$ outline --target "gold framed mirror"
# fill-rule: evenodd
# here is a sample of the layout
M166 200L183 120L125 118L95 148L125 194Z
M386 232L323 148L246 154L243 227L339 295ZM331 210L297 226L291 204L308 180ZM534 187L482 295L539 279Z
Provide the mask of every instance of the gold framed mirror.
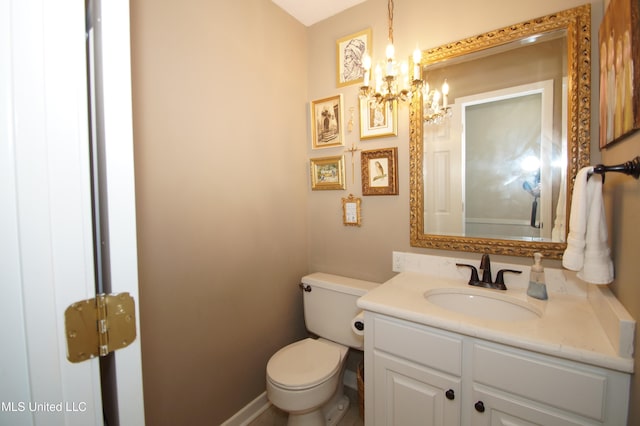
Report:
M410 244L416 247L487 253L517 256L530 256L535 252L542 252L546 258L560 259L566 246L573 182L579 169L589 164L590 147L591 17L590 4L526 21L445 45L423 52L422 71L423 79L434 87L438 85L437 78L446 78L449 86L449 104L453 109L452 118L436 124L426 122L425 106L422 94L413 97L410 109ZM474 90L501 101L510 97L494 94L524 87L519 93L542 93L534 105L541 117L531 136L516 127L517 137L506 124L514 120L507 114L514 110L517 117L531 116L528 112L506 104L497 108L498 124L492 125L479 115L480 126L471 127L472 107L485 101L461 101L478 97ZM503 165L520 166L522 158L506 152L506 146L516 148L520 155L526 138L537 140L540 152L558 152L555 157L540 155L538 165L529 171L500 170ZM469 193L495 211L484 218L470 220L465 214L470 211L474 201L469 197L456 195L457 189L449 189L452 181L457 180L462 188L460 194ZM462 128L485 133L484 139L494 141L509 133L506 145L484 147L478 151L465 150L478 135L470 133L464 136ZM460 152L457 157L448 155L430 162L433 152L438 150L435 139L450 140L451 134L463 136L455 136ZM561 52L561 56L537 59L538 51L547 51L550 45ZM544 95L544 89L529 89L531 81L544 81L551 94ZM497 210L499 215L516 213L521 216L515 219L490 216ZM494 76L494 83L478 82L477 75ZM524 231L496 231L498 221L503 228L517 228ZM447 215L454 218L452 228L443 225ZM463 82L457 76L475 76L476 80ZM496 196L507 201L502 207L491 197ZM450 206L459 204L461 212L451 213ZM546 75L555 67L559 69L559 75ZM453 176L446 173L457 167L461 170ZM515 203L524 198L524 207ZM507 186L514 187L512 194L506 190ZM517 70L509 75L505 69ZM527 63L535 57L539 62ZM555 168L549 172L552 161ZM548 164L543 171L542 163Z

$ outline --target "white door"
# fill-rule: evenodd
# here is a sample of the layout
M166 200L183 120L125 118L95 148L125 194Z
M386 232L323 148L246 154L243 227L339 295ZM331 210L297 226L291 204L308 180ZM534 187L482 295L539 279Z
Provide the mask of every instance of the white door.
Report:
M450 235L464 235L464 167L464 152L462 142L462 127L460 103L456 102L450 105L452 109L452 117L439 124L424 124L424 150L425 164L424 168L425 206L425 233L430 233Z
M3 293L0 299L0 425L103 425L101 382L97 359L75 364L68 362L64 326L64 310L72 303L95 295L89 159L89 138L84 1L0 0L0 285ZM105 153L110 249L110 273L113 292L129 292L138 303L130 91L128 0L106 2L102 15L104 63L110 66L103 69L104 93L104 133L109 143ZM116 415L121 425L144 425L141 372L140 335L134 343L116 354L115 386L118 403Z
M477 235L477 228L490 229L492 235L511 237L551 238L552 225L553 107L553 80L549 80L456 98L456 103L461 103L462 137L467 174L464 183L465 189L465 227L469 235ZM499 132L494 131L495 126L486 125L488 119L469 121L470 107L483 106L484 111L493 104L497 111L509 111L505 114L495 113L500 119L509 121L511 127L501 127ZM516 104L500 105L501 101L523 99L536 95L540 107L529 114L522 114L516 109L509 109ZM529 185L531 196L523 190L523 180ZM526 153L533 162L525 162ZM526 130L538 128L539 132L531 132ZM489 141L491 149L485 149L489 146L482 141ZM539 205L533 209L533 201ZM518 124L519 120L524 120L522 125ZM537 182L533 177L537 173Z

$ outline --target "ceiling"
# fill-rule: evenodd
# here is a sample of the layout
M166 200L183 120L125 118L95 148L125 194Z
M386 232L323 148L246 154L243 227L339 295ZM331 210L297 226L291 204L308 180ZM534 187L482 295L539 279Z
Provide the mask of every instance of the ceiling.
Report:
M300 22L306 26L310 26L329 17L337 14L351 7L367 0L324 0L320 1L298 0L271 0L277 5Z

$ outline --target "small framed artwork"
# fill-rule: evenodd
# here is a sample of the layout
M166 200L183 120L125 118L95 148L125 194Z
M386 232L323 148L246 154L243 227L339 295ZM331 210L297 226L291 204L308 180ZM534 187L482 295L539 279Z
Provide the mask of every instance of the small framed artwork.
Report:
M312 190L341 190L345 189L345 179L344 156L334 156L332 157L316 158L310 160L310 169Z
M343 127L343 108L342 93L335 96L311 102L312 149L325 148L344 145Z
M601 149L611 143L622 139L640 128L640 29L639 4L638 0L610 0L599 30L600 62L600 131L599 140Z
M397 147L365 151L361 151L362 185L362 191L363 195L398 195L397 158Z
M374 100L360 99L360 138L365 139L392 136L397 136L397 100L391 104L385 103L378 103Z
M367 53L371 58L372 34L371 28L340 38L336 43L337 84L338 87L364 82L364 70L362 62L363 56Z
M348 198L342 198L343 224L347 226L361 226L361 199L352 195L354 194L349 194Z

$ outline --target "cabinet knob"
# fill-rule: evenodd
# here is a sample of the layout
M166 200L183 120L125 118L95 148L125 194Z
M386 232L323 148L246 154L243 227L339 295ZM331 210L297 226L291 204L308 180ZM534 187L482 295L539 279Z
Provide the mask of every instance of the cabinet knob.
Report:
M482 401L477 401L474 406L477 411L481 413L482 413L486 410L485 409L484 405Z
M454 390L450 389L445 392L446 399L447 398L449 400L454 400L455 398L455 394Z

